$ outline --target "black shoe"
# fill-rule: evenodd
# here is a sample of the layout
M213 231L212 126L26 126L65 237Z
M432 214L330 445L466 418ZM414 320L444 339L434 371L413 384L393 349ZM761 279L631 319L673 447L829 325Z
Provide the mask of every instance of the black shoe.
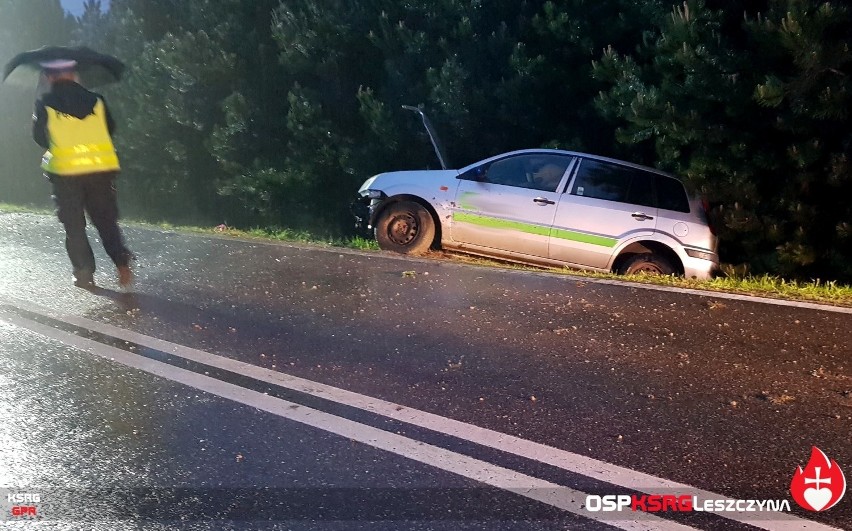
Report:
M85 289L92 289L96 287L94 282L93 273L85 272L74 272L75 279L74 284L77 287Z

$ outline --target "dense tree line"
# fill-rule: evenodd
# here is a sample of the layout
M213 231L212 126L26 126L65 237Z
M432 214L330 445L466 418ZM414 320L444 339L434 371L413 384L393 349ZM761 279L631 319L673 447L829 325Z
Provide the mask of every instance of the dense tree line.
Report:
M319 0L113 0L107 13L93 0L84 15L70 24L55 0L0 0L0 52L60 41L84 43L122 58L130 68L122 84L105 89L121 127L117 140L126 172L122 185L125 213L149 219L292 227L345 233L349 224L348 203L361 180L378 171L435 166L437 162L415 116L402 110L401 105L420 105L431 117L456 167L510 149L545 146L592 152L637 161L672 171L713 202L720 221L724 261L747 264L753 271L825 279L852 280L852 177L850 173L850 14L844 3L803 0L727 1L525 0L464 1ZM0 162L2 183L34 179L35 161L9 157ZM9 122L20 119L20 94L9 96L4 89L0 103ZM0 133L5 140L26 126L17 123ZM22 24L40 31L22 32Z
M34 97L36 85L35 80L31 88L7 84L0 87L0 145L2 149L0 156L0 202L37 204L44 205L49 199L49 187L38 168L43 151L31 139L31 129ZM0 61L4 64L18 52L46 45L60 45L69 43L76 22L64 13L58 0L0 0Z

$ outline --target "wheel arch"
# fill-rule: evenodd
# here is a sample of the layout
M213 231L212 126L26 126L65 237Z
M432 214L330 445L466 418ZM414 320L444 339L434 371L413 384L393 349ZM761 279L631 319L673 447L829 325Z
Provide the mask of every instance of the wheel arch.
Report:
M390 206L397 203L408 201L417 203L425 208L432 218L435 228L435 238L431 244L431 248L435 249L439 248L442 240L442 225L436 210L430 203L417 195L407 194L399 194L386 198L374 212L371 221L371 226L375 227L383 212Z
M649 253L659 255L668 260L681 276L685 274L685 270L682 259L670 246L665 243L653 240L640 240L628 244L619 251L609 270L617 273L621 268L629 259L638 254L645 254Z

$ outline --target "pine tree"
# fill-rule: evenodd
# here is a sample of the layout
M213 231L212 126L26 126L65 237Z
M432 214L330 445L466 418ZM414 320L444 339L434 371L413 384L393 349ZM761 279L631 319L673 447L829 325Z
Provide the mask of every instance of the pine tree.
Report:
M0 158L0 188L4 192L0 201L35 204L41 206L49 204L50 192L40 168L42 150L33 142L31 134L33 105L36 94L36 76L32 75L32 86L26 87L6 83L0 86L0 113L4 118L4 127L0 129L0 143L4 148L4 156ZM5 64L18 53L48 45L65 45L69 43L74 22L61 7L59 0L0 0L0 64Z
M783 271L818 278L852 279L852 206L842 198L852 197L852 170L849 160L852 155L852 127L849 123L852 64L852 16L847 6L834 2L793 1L774 2L767 13L750 21L749 28L758 44L757 51L773 59L754 95L756 101L771 112L770 123L775 131L783 178L773 178L771 198L777 201L777 229L786 236L777 251Z
M197 222L250 221L251 215L218 193L223 182L249 172L256 159L281 151L275 144L284 108L275 81L278 69L271 33L271 11L278 1L266 0L248 3L231 0L209 0L193 2L114 0L105 21L88 32L87 39L114 45L115 53L129 64L125 81L110 90L121 123L117 140L126 174L127 211L138 216Z
M711 9L703 1L687 1L673 10L670 16L652 32L634 57L608 50L595 65L595 76L611 85L597 100L603 114L623 121L617 140L642 152L648 145L655 148L647 160L683 176L690 187L716 202L725 227L722 233L722 260L746 264L754 273L770 272L803 277L848 278L848 209L836 205L837 194L849 191L845 161L849 130L844 118L848 108L847 94L849 31L848 14L832 3L771 1L764 15L747 11L744 24L742 11Z

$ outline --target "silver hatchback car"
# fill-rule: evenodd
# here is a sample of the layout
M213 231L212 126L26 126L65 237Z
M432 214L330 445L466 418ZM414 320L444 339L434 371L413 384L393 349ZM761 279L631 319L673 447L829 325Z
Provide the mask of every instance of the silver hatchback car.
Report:
M361 187L353 209L358 225L373 231L381 249L416 255L432 248L444 248L525 263L628 274L639 272L668 275L676 274L703 279L711 277L718 267L717 238L708 221L706 205L689 197L681 181L658 170L608 158L562 150L532 149L501 154L457 170L399 171L372 176Z

